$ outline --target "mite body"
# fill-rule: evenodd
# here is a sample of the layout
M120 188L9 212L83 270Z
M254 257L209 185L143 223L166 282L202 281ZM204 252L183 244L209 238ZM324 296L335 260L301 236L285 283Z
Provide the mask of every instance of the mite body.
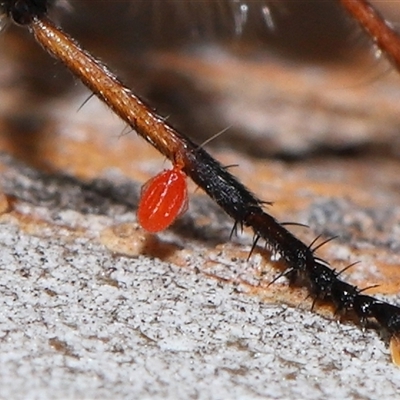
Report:
M188 198L186 176L178 166L175 166L171 169L165 170L149 180L142 188L140 201L137 213L139 223L147 232L155 233L163 230L170 226L175 220L187 210L188 204Z

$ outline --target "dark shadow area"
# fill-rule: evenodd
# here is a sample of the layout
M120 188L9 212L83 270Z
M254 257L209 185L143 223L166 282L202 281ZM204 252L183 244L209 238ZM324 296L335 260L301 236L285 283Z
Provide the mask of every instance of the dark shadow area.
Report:
M141 185L121 177L117 182L107 179L96 179L87 181L59 172L46 173L35 169L7 154L0 153L0 160L2 164L8 166L6 170L0 174L0 183L4 194L12 199L23 201L38 206L46 207L56 222L60 212L64 210L72 210L83 214L102 215L112 217L126 213L136 213L140 195ZM200 196L192 198L189 211L168 229L187 240L202 242L210 247L229 240L232 221L226 214L222 213L219 207L206 196ZM212 224L198 225L195 219L196 215L207 215Z
M157 49L184 52L216 43L241 57L257 58L261 54L270 52L298 63L311 62L343 62L354 48L354 40L349 39L354 32L354 24L350 23L336 1L290 1L268 2L261 0L235 3L227 0L196 2L134 1L120 1L99 0L94 7L91 0L70 1L70 9L58 8L54 14L61 26L95 55L99 57L131 87L172 124L200 143L226 128L226 122L222 121L214 101L218 94L203 89L199 83L183 72L152 64L146 56ZM27 120L32 117L32 104L36 113L35 118L42 123L47 118L46 107L51 108L53 99L75 90L77 82L65 68L42 50L24 29L12 25L4 35L0 51L3 57L7 57L18 66L13 84L18 93L20 108L9 119L11 126L9 140L15 139L15 147L24 148L19 134L14 136L14 131L20 131ZM250 139L244 143L245 129L240 129L237 134L233 132L231 138L216 140L211 146L220 144L257 156L293 157L284 149L272 152L268 146ZM40 158L39 154L35 156L36 146L29 145L30 158ZM28 127L31 136L38 131L33 124ZM237 9L239 3L246 8L245 14Z

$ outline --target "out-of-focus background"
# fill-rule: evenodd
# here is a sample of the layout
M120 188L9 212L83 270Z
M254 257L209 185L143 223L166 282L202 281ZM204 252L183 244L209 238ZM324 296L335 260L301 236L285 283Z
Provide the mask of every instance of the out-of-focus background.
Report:
M1 270L0 359L4 367L0 375L2 396L53 398L80 397L195 398L364 398L393 396L398 390L398 370L390 364L389 350L376 331L361 332L350 320L339 325L330 307L320 306L310 313L311 302L302 288L289 289L284 279L268 285L280 268L269 263L269 256L261 248L247 261L253 237L248 230L230 240L232 221L190 183L190 209L173 227L154 237L137 226L135 215L141 184L170 164L114 116L57 62L46 54L23 28L9 26L0 38L0 181L2 189L0 243L2 253ZM400 77L334 1L120 1L77 1L61 4L51 13L61 26L107 65L174 125L200 143L222 131L206 148L236 175L263 200L275 202L269 210L278 220L309 224L309 229L296 227L293 232L308 243L318 235L339 237L318 252L338 270L357 260L361 261L342 276L361 287L380 284L368 292L395 302L400 291L399 180ZM400 8L394 3L376 2L383 14L395 25L400 18Z

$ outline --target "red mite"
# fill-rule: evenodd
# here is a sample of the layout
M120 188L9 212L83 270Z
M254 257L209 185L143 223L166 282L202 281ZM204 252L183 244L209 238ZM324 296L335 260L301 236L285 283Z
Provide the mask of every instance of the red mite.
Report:
M155 233L163 230L170 226L175 220L187 210L188 201L186 176L179 166L175 166L171 169L165 170L158 174L142 186L141 197L137 213L139 223L147 232Z

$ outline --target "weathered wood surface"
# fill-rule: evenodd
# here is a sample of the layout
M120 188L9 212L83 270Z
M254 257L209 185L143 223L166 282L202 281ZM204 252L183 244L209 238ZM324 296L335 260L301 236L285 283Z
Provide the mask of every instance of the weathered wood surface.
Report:
M2 304L0 359L4 367L0 377L5 395L53 397L174 397L254 398L299 396L303 398L360 396L387 397L399 391L398 371L390 363L387 348L375 332L362 333L351 324L338 325L329 308L320 307L312 314L304 289L289 289L284 279L268 287L278 270L261 248L247 261L252 238L248 231L229 241L232 222L192 184L189 211L171 229L157 236L148 235L137 225L135 214L141 184L167 166L165 160L127 128L94 98L81 107L88 95L64 70L17 33L2 37L0 88L0 182L2 186L0 244L2 251L0 300ZM281 221L292 221L310 225L310 229L295 227L295 232L308 243L318 235L339 237L318 252L338 270L357 260L361 262L345 272L346 279L363 287L380 284L368 292L397 301L400 291L400 208L399 179L400 77L359 49L341 60L305 61L251 49L246 56L242 50L212 47L188 54L164 50L150 52L134 70L132 77L121 67L122 72L148 96L164 105L168 96L172 102L171 119L196 135L199 143L226 127L230 128L208 147L223 164L234 165L231 170L261 198L275 203L269 211ZM135 62L132 55L126 57L121 65ZM141 76L143 65L151 68L147 76Z

